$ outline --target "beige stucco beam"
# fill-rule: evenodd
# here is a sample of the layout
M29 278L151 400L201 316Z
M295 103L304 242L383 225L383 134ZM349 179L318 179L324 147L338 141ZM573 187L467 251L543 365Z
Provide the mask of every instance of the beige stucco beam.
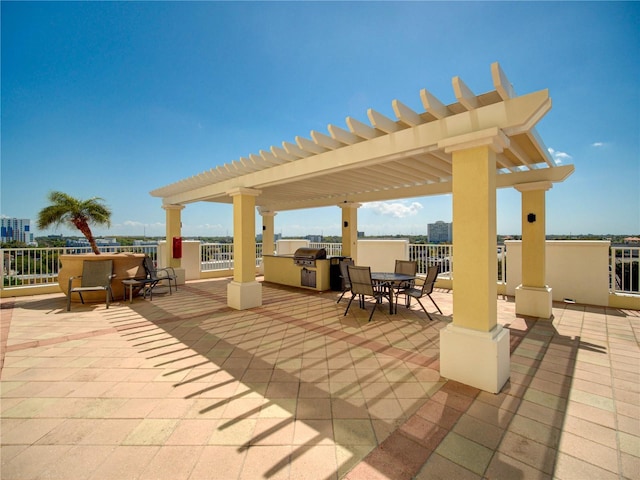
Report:
M353 202L364 203L377 201L394 200L448 194L452 193L452 183L450 180L400 188L392 188L346 195L337 195L330 198L312 198L296 202L276 202L269 204L269 210L282 211L311 208L325 207L348 200ZM507 188L527 184L534 184L541 185L545 182L557 183L563 181L573 173L574 165L567 165L553 168L546 168L496 175L496 188Z
M546 182L557 183L562 182L572 174L575 169L574 165L565 165L552 168L543 168L506 174L497 175L496 184L496 188L516 187L521 184L527 184L539 182Z

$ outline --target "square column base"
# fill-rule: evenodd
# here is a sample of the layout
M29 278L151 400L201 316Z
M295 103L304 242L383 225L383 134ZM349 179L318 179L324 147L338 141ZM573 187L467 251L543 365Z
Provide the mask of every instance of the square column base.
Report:
M228 306L237 310L242 310L262 306L262 284L256 281L252 282L240 282L232 281L227 288L227 302Z
M501 389L508 380L510 375L510 335L509 330L499 325L487 333L450 324L440 332L440 374L444 377L492 393L499 393Z
M542 318L547 319L551 318L552 314L552 288L547 286L543 287L531 287L520 285L515 289L515 298L516 314Z

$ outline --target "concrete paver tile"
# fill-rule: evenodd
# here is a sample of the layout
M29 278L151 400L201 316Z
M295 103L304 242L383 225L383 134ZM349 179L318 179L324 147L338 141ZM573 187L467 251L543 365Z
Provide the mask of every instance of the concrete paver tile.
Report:
M564 425L563 432L571 433L577 436L590 439L603 445L611 447L616 445L617 439L616 440L617 434L616 430L589 421L575 416L567 416L564 421ZM636 418L636 423L640 423Z
M163 445L175 428L178 422L178 419L142 419L123 441L123 445Z
M83 480L89 478L94 472L116 448L114 445L79 445L71 448L62 458L52 462L46 470L41 474L41 478L53 480Z
M493 455L493 450L470 440L454 432L450 432L444 439L436 449L436 453L465 468L481 476L486 469Z
M542 423L524 416L515 415L508 427L509 431L515 433L551 448L557 449L562 431L559 429Z
M452 461L434 452L429 458L420 471L415 477L415 480L450 480L455 478L457 480L480 480L482 476L474 473Z
M496 449L504 433L503 429L491 424L482 421L467 414L461 416L453 429L453 431L461 435L462 436L491 449Z
M162 446L143 470L137 480L168 480L185 479L189 478L194 466L200 457L203 447L183 446Z
M542 472L531 466L521 462L517 459L497 451L489 465L483 478L492 479L514 479L518 478L530 480L549 480L553 478L550 474Z
M320 420L306 419L308 420L296 420L294 423L294 428L293 445L334 445L333 421L332 419Z
M356 445L373 446L377 444L373 427L368 419L338 419L334 418L333 423L334 438L337 443L344 446Z
M640 436L631 435L627 433L623 432L619 432L618 436L620 444L620 452L628 454L640 458Z
M321 446L304 446L294 447L291 454L290 474L289 478L297 480L315 480L319 479L328 480L337 480L337 461L335 451L335 447L331 445Z
M547 474L551 475L553 471L557 450L511 432L507 431L498 448L498 451L506 455Z
M7 462L2 461L2 480L25 480L36 479L40 477L43 471L47 470L53 464L63 458L72 447L69 445L35 445L21 451Z
M208 441L208 445L237 445L235 446L249 444L253 434L258 419L241 419L235 422L228 422L224 419L220 419L212 433L212 434Z
M604 410L596 407L579 402L570 402L567 407L566 414L568 416L575 416L609 428L615 428L616 420L614 412L608 410Z
M554 475L558 480L582 480L587 479L610 480L617 480L620 478L617 474L585 461L564 453L560 452L557 457Z
M633 479L640 477L640 457L633 455L627 454L623 452L621 455L621 463L622 475L624 478Z
M142 446L119 446L114 448L106 458L93 472L88 478L90 480L120 480L130 477L132 472L136 472L137 475L144 470L159 450L160 446Z
M238 480L254 480L258 478L267 478L275 480L284 479L288 480L290 471L290 457L292 449L291 445L265 446L252 446L247 449L247 453Z
M43 437L47 435L65 421L64 419L53 419L46 418L42 419L3 419L0 425L0 433L1 443L3 448L7 445L30 445L35 443Z

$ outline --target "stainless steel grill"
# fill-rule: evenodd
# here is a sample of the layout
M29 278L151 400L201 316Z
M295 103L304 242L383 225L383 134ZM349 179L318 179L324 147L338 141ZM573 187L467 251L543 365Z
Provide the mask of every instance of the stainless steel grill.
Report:
M304 247L296 250L294 254L294 261L295 265L306 267L316 267L316 260L322 259L326 259L327 254L325 249L321 248L308 248Z

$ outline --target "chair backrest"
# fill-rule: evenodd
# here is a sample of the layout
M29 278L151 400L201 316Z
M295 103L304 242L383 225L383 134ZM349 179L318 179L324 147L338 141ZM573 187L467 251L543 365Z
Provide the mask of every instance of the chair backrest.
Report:
M361 267L353 265L348 265L348 273L351 286L351 290L354 295L362 294L363 295L375 296L372 279L371 278L371 271L369 266Z
M353 260L349 259L347 260L341 260L339 264L340 272L344 282L344 288L346 289L350 289L351 287L348 270L348 266L351 265L351 266L355 265Z
M395 260L395 268L394 272L400 274L404 274L408 275L415 276L417 272L417 261L399 260Z
M113 260L83 260L83 268L81 282L81 287L106 287L111 283L113 266Z
M429 266L427 270L427 274L424 283L422 287L422 295L432 294L433 290L438 274L438 266L434 265L435 266Z
M143 260L143 266L145 270L147 277L151 278L155 276L156 270L155 266L151 257L147 256L145 256Z

